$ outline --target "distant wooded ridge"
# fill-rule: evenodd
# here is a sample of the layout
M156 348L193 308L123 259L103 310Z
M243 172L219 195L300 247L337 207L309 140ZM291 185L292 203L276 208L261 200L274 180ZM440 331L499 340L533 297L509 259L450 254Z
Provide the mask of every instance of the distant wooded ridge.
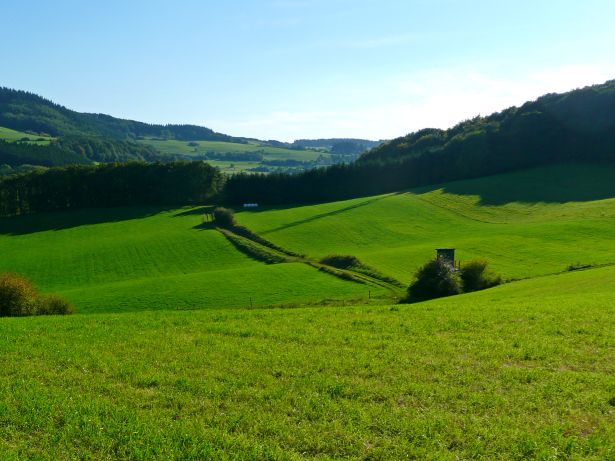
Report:
M189 157L181 153L160 152L155 146L137 141L146 140L172 140L189 142L202 141L242 144L254 144L293 150L314 149L325 149L332 154L359 155L379 142L359 139L337 139L301 140L290 143L271 140L265 141L244 137L236 137L216 132L206 127L187 124L152 124L117 118L108 115L76 112L42 97L29 92L0 87L0 126L35 136L43 135L49 139L49 143L32 149L31 144L19 145L15 142L3 142L0 135L0 164L12 167L27 164L47 167L98 162L158 161L184 160Z
M275 204L312 203L398 191L408 188L478 177L544 165L575 162L615 162L615 79L602 84L591 86L561 94L548 94L518 107L512 107L485 117L477 117L462 122L447 130L435 129L424 129L384 143L364 154L355 163L338 165L294 175L235 175L227 181L224 191L228 203L241 203L247 201Z
M580 162L584 163L615 162L615 79L605 83L561 94L549 94L518 107L512 107L491 115L464 121L449 130L425 129L385 143L366 153L356 162L311 170L300 174L236 174L226 178L211 175L209 170L184 194L172 192L175 187L181 192L181 182L186 179L177 174L172 177L179 182L163 181L164 172L173 170L172 166L156 166L156 182L147 187L169 191L146 194L148 204L154 204L158 200L165 204L171 203L194 202L200 180L207 197L230 204L252 203L275 204L315 203L403 190L408 188L484 176L545 165ZM71 182L59 179L70 177L75 185L85 178L100 175L96 166L89 169L72 169L70 176L64 176L55 169L0 181L0 195L5 215L73 207L82 202L66 199L74 196L74 186L66 187ZM96 185L132 189L122 181L134 181L135 176L124 174L123 167L137 172L141 167L117 165L104 171L106 180ZM124 203L121 195L113 198L116 205L130 204L128 194ZM83 202L91 206L99 206L94 200ZM45 197L55 197L52 204ZM40 196L41 200L27 199Z

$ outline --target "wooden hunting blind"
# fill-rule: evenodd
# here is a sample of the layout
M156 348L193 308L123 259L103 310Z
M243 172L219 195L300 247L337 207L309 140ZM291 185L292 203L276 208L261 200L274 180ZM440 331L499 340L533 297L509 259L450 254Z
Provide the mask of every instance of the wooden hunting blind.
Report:
M440 248L436 249L437 254L436 257L437 259L442 260L446 263L452 265L450 266L455 267L455 249L453 248Z

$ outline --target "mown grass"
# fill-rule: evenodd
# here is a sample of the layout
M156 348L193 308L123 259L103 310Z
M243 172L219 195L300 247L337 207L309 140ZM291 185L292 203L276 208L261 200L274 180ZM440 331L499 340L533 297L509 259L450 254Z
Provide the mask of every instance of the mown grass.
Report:
M367 299L370 291L363 286L334 278L307 266L298 264L268 265L250 258L239 251L217 230L202 226L202 214L198 208L163 210L155 208L125 208L41 214L0 220L0 272L9 271L27 276L44 292L57 292L69 299L79 312L94 312L157 309L192 309L214 307L234 307L315 302L325 299Z
M615 458L615 268L603 268L532 279L477 293L412 305L298 309L173 311L0 320L0 459L241 459L245 460L352 459L589 459L602 460Z
M36 135L14 130L4 127L0 127L0 139L8 142L12 142L19 141L22 139L27 138L29 139L28 143L35 144L44 145L48 144L54 138L44 135Z
M417 268L434 255L434 248L457 247L457 257L463 261L476 258L488 258L493 269L509 279L525 278L563 271L572 264L606 264L615 262L615 241L612 237L615 222L615 165L564 165L465 181L405 192L317 205L237 213L239 222L280 246L320 258L332 253L354 255L367 264L408 284Z

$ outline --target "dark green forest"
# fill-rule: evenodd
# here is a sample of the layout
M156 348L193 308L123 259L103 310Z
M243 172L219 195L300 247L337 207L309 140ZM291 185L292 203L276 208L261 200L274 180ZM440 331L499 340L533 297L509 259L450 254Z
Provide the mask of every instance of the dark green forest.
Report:
M160 125L116 118L108 115L75 112L44 98L29 92L0 87L0 125L9 128L20 131L30 131L38 133L44 133L55 137L60 136L81 136L102 137L121 140L130 139L137 139L141 137L151 137L164 139L225 141L242 142L242 139L215 132L208 128L192 125Z
M47 211L69 209L143 205L171 205L191 203L202 203L219 193L223 183L223 177L219 170L203 162L190 162L178 161L167 163L155 163L133 162L123 164L109 163L96 166L71 166L63 168L55 168L7 178L0 182L0 216L8 216Z
M68 136L51 141L48 145L39 145L27 143L0 141L0 164L5 164L13 167L25 164L39 165L48 167L78 164L90 164L94 162L125 162L133 160L156 161L166 159L156 149L150 146L126 140L119 140L107 138L80 136Z

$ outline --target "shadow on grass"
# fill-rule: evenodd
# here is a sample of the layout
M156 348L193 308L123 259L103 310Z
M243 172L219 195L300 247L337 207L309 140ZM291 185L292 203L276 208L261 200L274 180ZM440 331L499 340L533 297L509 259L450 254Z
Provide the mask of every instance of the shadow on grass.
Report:
M385 199L388 195L384 195L366 199L360 202L328 212L318 214L302 219L288 223L278 227L261 232L261 235L264 235L298 226L324 218L341 214L361 207L366 206L378 201ZM275 208L276 210L289 208L293 207L285 207L283 208ZM272 210L273 208L268 208Z
M173 217L181 217L199 215L203 215L206 213L212 213L215 207L216 206L199 206L194 208L193 208L174 214Z
M22 235L54 230L55 231L89 225L124 221L149 217L167 211L173 207L119 207L117 208L85 209L77 210L49 212L5 218L0 218L0 235Z
M419 194L441 189L444 193L459 195L474 195L479 196L479 205L496 206L516 202L531 204L540 203L557 203L593 201L611 198L615 198L615 164L568 164L536 168L473 179L413 189L412 192Z
M212 221L205 221L201 223L192 227L193 229L202 230L211 230L216 228L215 223Z

